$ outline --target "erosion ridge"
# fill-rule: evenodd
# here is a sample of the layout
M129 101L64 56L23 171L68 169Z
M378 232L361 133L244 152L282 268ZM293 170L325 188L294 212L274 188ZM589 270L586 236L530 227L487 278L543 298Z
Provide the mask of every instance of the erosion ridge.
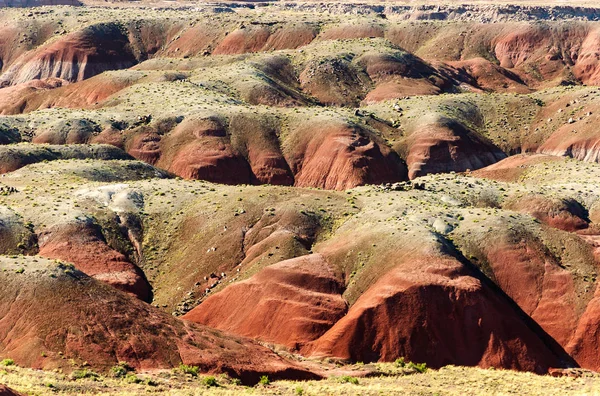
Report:
M150 10L144 25L113 9L103 9L89 26L75 27L72 15L57 7L57 13L40 12L36 15L50 27L60 21L65 30L54 39L48 36L31 48L18 49L19 56L11 56L13 44L7 40L0 78L4 83L0 112L15 115L3 118L3 129L10 132L10 141L59 144L72 143L103 143L117 146L135 157L186 178L197 178L221 183L276 184L342 189L364 184L401 181L430 173L475 170L517 153L535 151L596 161L594 120L598 92L588 87L595 85L599 59L594 53L598 27L592 21L507 21L495 23L385 20L369 14L343 21L334 13L319 18L310 11L288 11L303 18L289 23L269 7L259 17L253 8L234 8L234 12L213 14L208 10L197 10L195 20L184 23L181 9ZM306 139L312 128L332 130L329 138ZM76 14L83 19L92 11L84 8ZM322 166L332 170L331 175L319 174ZM40 109L54 109L50 118ZM162 98L171 102L165 113ZM6 13L19 17L19 10Z
M497 182L466 175L432 175L389 187L362 187L344 192L268 186L228 186L173 179L139 178L137 167L127 166L128 161L62 160L29 165L3 176L2 182L10 188L2 203L21 215L40 245L29 252L15 237L13 251L50 257L45 240L69 218L81 219L93 214L100 237L79 233L83 241L108 247L141 270L152 288L154 309L169 309L186 319L238 334L284 345L302 355L364 361L393 360L402 356L438 367L449 363L512 368L544 373L550 367L577 365L595 369L589 337L580 337L583 330L592 335L596 276L595 208L597 168L594 164L546 156L534 158L518 183ZM123 270L109 267L107 276L97 277L88 263L66 253L58 258L72 261L75 267L113 286ZM435 340L436 349L413 348L420 318L445 317L444 323L429 318L426 339ZM448 324L474 332L468 347L456 342L459 333L446 338ZM552 197L557 204L521 206L528 195ZM562 190L561 178L576 171L582 175L573 190ZM281 312L297 330L282 329L274 312ZM407 313L378 312L388 305L406 307ZM387 337L389 329L406 332L407 341ZM518 288L506 275L525 270ZM432 312L426 302L433 297L444 310ZM458 306L467 307L480 322L472 322L474 316L458 314ZM85 167L107 174L88 178ZM78 249L75 238L62 239L73 249ZM497 236L498 244L486 243L491 232ZM556 179L540 183L550 173ZM473 338L483 341L474 350ZM353 338L365 331L373 336ZM400 316L417 322L398 322ZM90 248L80 247L80 255ZM492 308L498 312L486 317ZM239 314L252 311L252 317ZM25 268L24 274L36 275ZM55 169L51 175L43 169Z

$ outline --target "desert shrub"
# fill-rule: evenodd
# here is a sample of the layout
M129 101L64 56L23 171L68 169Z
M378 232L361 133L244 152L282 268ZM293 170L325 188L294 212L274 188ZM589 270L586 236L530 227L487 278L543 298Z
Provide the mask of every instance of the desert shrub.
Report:
M118 364L112 367L110 371L112 375L113 376L117 378L121 378L126 376L128 372L133 371L133 369L128 363L124 362L119 362Z
M1 366L11 366L15 364L14 360L9 358L5 359L3 359L0 363Z
M242 383L240 379L238 378L235 378L231 379L231 384L236 386L240 386Z
M413 369L418 372L421 373L423 373L427 371L426 363L417 363L409 362L407 366L408 368Z
M268 376L264 375L260 377L259 384L264 385L269 385L271 382Z
M202 379L202 383L207 386L210 387L217 387L218 385L216 378L213 376L207 376Z
M358 379L354 377L345 375L347 376L341 376L340 381L343 383L350 383L354 385L358 385L359 383Z
M126 382L134 384L138 384L142 382L142 379L138 378L134 373L127 373L127 374L125 377Z
M99 378L98 374L92 371L87 369L82 369L84 370L77 370L72 372L71 374L71 378L75 380L82 379L91 379L95 380Z
M399 357L401 358L396 359L394 363L396 367L405 367L405 361L403 357Z
M189 366L184 364L180 364L179 369L179 370L185 374L187 374L197 377L199 372L199 367L195 366Z

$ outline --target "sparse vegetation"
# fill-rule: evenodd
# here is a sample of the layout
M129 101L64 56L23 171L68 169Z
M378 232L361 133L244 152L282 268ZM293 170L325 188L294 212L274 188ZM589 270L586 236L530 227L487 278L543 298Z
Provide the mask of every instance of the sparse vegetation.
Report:
M134 369L127 363L125 362L120 362L119 364L112 367L110 371L113 376L118 378L122 378L124 377Z
M265 386L269 385L271 382L268 376L264 375L262 376L261 376L259 380L259 384Z
M296 381L274 381L268 386L260 389L260 394L275 395L345 394L349 392L364 395L394 395L438 392L444 394L460 396L464 394L464 388L469 389L472 395L481 396L497 393L547 396L582 395L593 393L600 385L600 379L596 376L590 376L581 381L566 377L557 378L507 370L487 370L450 366L439 370L430 370L416 377L409 375L386 375L358 379L358 385L347 382L341 382L339 377L316 381L304 381L300 384ZM3 383L18 391L43 396L61 394L78 394L85 392L89 394L135 396L149 392L165 393L174 396L183 396L198 392L198 383L182 378L178 379L158 374L138 374L143 381L127 382L120 378L99 376L98 381L87 379L76 380L55 372L26 369L13 366L0 374ZM225 383L216 388L203 386L201 393L208 395L244 395L256 394L256 389L234 384ZM463 384L459 390L456 386L457 382Z
M202 378L202 383L208 387L215 387L219 386L219 385L215 377L213 376L207 376Z
M190 375L194 377L197 377L199 373L199 367L195 366L191 366L183 364L180 364L179 369L183 374Z
M349 383L354 385L358 385L359 383L358 379L354 377L345 375L345 376L340 377L340 382L345 383Z
M529 315L531 296L546 307L548 279L559 273L568 285L563 296L578 312L557 311L553 317L588 323L582 319L598 287L595 232L600 198L600 171L596 141L600 97L593 71L596 54L583 47L596 22L542 21L515 6L509 15L490 4L484 21L506 18L493 24L481 23L476 11L456 10L453 21L396 18L404 7L389 7L379 16L370 7L348 13L345 5L304 4L300 10L283 3L266 7L222 6L194 11L172 7L64 8L2 9L3 35L1 88L0 117L0 164L7 175L0 184L0 274L14 289L7 301L17 295L31 307L38 293L48 292L47 302L69 301L61 315L69 316L79 286L97 305L80 309L69 351L32 342L30 355L57 372L36 372L16 367L12 358L0 361L2 381L27 394L95 393L244 394L394 394L469 393L476 394L595 393L600 386L593 372L582 381L521 373L451 367L435 370L409 360L424 351L394 348L400 341L382 344L385 353L342 339L356 356L407 356L388 363L337 364L333 361L306 361L280 348L313 342L317 349L324 330L338 330L341 317L369 326L369 332L385 338L423 325L409 320L429 313L429 289L445 288L436 298L482 302L468 315L488 323L490 312L505 299L515 300L494 315L518 325L523 319L517 305ZM251 285L243 299L224 299L219 309L263 315L266 330L284 306L262 312L251 305L282 301L298 307L289 325L302 321L311 332L301 341L262 332L261 326L230 325L223 330L255 338L273 358L330 376L322 381L280 381L261 375L257 387L243 387L239 379L201 375L206 366L233 373L228 364L247 364L234 355L249 339L223 339L211 332L206 338L231 361L210 360L159 372L134 371L129 365L80 360L76 348L92 337L80 329L94 328L94 348L106 347L113 356L124 356L106 338L130 341L129 334L101 332L103 318L88 313L120 295L102 281L147 301L123 321L137 330L144 313L174 320L167 325L153 324L139 339L163 336L181 322L177 317L199 311L232 288ZM93 49L95 30L112 29L124 42L93 69L66 58ZM169 334L169 368L180 342L203 344L205 333L195 333L184 340ZM273 276L276 292L256 286L258 276L279 269L285 267L284 281ZM29 330L34 340L47 340L62 332L46 330L57 321L53 318ZM115 68L80 82L69 81L69 67L80 77L99 72L115 53L121 58ZM557 326L542 315L533 317L550 337ZM520 367L514 344L507 344L508 367ZM364 296L372 296L374 315L358 311ZM520 46L508 46L507 41L518 20ZM58 66L51 45L69 44ZM437 19L446 16L443 6L435 15L419 8L419 17ZM322 256L322 260L295 272L293 264ZM470 324L454 310L438 317ZM526 322L523 343L540 335ZM516 291L515 280L530 279L534 287ZM35 82L23 81L41 71L56 74ZM412 315L389 314L386 305L404 308ZM80 28L86 29L85 48L76 47ZM54 292L51 286L67 279L71 287ZM446 325L429 323L432 338ZM228 306L227 302L248 303L248 309ZM29 283L38 282L30 293L21 293ZM189 327L176 329L177 335L195 331ZM567 59L571 40L577 53ZM568 13L568 7L557 7L553 13ZM489 343L486 334L471 339ZM229 42L239 33L244 43ZM584 344L568 349L580 354ZM98 266L85 268L94 256ZM257 359L254 375L263 372ZM61 257L54 264L42 257Z
M427 370L427 368L426 363L417 363L409 362L406 366L407 368L416 370L417 372L422 373L426 372Z
M406 364L404 359L405 358L401 357L397 359L396 359L394 363L396 366L401 368L405 367Z
M87 379L96 380L100 378L100 376L96 373L88 369L83 369L81 370L76 370L71 373L70 377L75 380Z

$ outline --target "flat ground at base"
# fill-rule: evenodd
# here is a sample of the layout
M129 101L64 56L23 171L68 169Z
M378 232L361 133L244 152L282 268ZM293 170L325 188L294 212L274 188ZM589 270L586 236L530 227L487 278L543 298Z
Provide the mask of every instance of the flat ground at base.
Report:
M583 6L598 7L598 0L546 0L548 1L537 0L448 0L441 2L437 2L430 0L406 0L402 1L394 0L390 1L380 0L369 0L365 1L359 0L343 0L313 1L308 0L304 1L289 1L288 3L344 3L396 5L432 5L470 4L487 5L507 4L524 5L549 6L557 5L574 7ZM184 0L174 1L165 0L161 1L144 1L122 2L116 1L112 2L87 0L81 2L85 4L104 5L116 4L119 5L135 5L152 3L161 4L175 4L179 5L186 4L195 4L252 3L267 3L259 0L251 1L230 0L218 1L205 0L187 1ZM271 3L277 3L277 1L267 1Z
M475 368L448 366L438 370L428 370L422 374L384 376L368 378L356 378L357 384L352 383L355 377L333 377L320 381L275 381L268 385L258 385L254 387L235 385L226 377L216 376L218 387L207 387L203 376L193 377L188 375L165 372L150 375L146 374L138 374L130 378L118 379L103 377L74 380L62 374L38 371L11 366L0 370L0 382L18 391L32 395L83 394L116 395L162 394L177 395L353 395L544 395L600 395L600 378L597 374L578 378L541 376L528 373L500 370L487 370ZM148 380L154 381L148 386Z
M350 4L354 3L358 4L381 5L407 5L411 6L424 5L453 5L457 4L466 5L517 5L540 6L568 6L575 7L579 6L598 7L598 0L549 0L545 1L537 0L463 0L447 0L443 2L437 2L430 0L380 1L374 0L331 0L323 2L315 0L309 1L291 1L287 3L331 3ZM82 4L97 6L138 6L159 5L163 7L168 6L197 5L207 4L244 3L263 2L259 0L253 1L228 0L222 1L201 0L191 1L180 0L176 1L162 0L164 1L150 0L134 1L130 2L126 1L119 1L109 2L101 0L82 0ZM270 2L277 3L277 1L268 1Z

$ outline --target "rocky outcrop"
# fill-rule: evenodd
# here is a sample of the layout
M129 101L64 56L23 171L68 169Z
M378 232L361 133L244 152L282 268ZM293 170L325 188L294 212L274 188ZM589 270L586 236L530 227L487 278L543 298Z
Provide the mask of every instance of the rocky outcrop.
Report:
M0 254L8 255L11 254L20 254L35 253L37 249L37 239L34 233L31 225L26 224L22 216L9 208L5 206L0 206ZM9 195L17 192L17 189L6 186L0 186L0 193L4 195Z
M343 58L318 59L309 63L299 76L300 85L303 91L308 94L315 97L319 102L325 105L346 106L357 107L366 94L371 84L369 78L363 70Z

